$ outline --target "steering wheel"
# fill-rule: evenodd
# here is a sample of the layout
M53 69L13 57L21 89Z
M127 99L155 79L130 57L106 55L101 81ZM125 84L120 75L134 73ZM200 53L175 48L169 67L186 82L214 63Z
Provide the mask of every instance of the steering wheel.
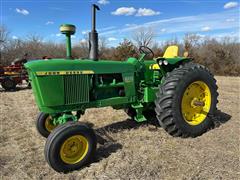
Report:
M145 46L140 46L139 48L139 52L142 54L148 55L151 54L153 59L154 56L154 53L149 47Z

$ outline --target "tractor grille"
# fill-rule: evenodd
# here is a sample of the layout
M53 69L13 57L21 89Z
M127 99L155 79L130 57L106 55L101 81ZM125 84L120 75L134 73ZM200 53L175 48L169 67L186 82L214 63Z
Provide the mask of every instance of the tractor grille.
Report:
M81 75L69 75L63 76L64 80L64 85L65 103L67 105L73 104L84 103L89 102L89 76L87 75L83 75L83 74Z

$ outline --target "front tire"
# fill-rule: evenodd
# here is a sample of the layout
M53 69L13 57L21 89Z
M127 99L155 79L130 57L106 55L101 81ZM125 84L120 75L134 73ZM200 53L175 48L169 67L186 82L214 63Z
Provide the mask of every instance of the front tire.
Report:
M217 98L218 97L216 81L213 76L204 66L197 64L192 63L188 63L181 66L168 73L164 80L163 84L160 85L159 90L157 94L157 98L155 102L156 107L155 109L159 123L169 134L173 136L190 137L195 137L201 135L213 126L213 120L208 116L214 114L216 110Z
M67 122L67 123L59 126L55 129L53 131L49 136L46 142L45 147L45 157L48 163L55 171L60 172L67 172L79 169L90 162L93 157L96 150L96 136L93 130L87 126L82 124L78 122Z
M40 112L37 117L36 122L36 127L40 135L41 135L46 138L47 138L53 129L57 127L54 124L53 126L52 117L50 115L42 112Z

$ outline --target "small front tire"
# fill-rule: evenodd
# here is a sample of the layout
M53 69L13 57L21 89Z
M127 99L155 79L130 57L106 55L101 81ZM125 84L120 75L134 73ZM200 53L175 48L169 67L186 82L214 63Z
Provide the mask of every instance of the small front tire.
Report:
M53 131L48 138L45 145L45 157L48 163L55 171L60 172L64 172L64 173L79 169L90 162L94 155L95 154L97 141L96 140L96 136L93 130L89 127L78 122L67 122L67 123L59 126L55 129Z
M43 112L40 112L38 115L37 119L36 120L36 127L39 133L40 134L44 137L47 138L51 132L51 131L57 126L53 125L52 118L50 115Z

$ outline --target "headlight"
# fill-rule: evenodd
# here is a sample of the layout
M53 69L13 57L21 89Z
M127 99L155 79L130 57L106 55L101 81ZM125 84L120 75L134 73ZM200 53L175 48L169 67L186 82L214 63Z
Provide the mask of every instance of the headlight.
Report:
M164 65L168 65L168 61L164 60L163 63Z
M164 63L163 62L162 60L159 60L159 64L160 66Z

